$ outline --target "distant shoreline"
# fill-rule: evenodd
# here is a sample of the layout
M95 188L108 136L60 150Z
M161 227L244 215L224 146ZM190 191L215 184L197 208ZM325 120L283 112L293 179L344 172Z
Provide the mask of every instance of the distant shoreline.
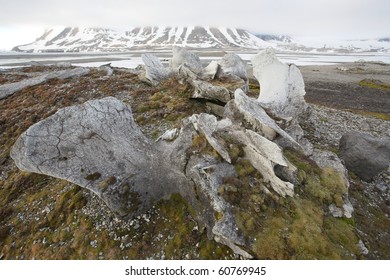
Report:
M0 68L22 67L39 64L48 65L64 62L68 62L80 66L84 66L81 64L93 64L93 66L98 66L97 64L117 63L121 67L133 68L139 64L134 66L134 63L142 64L141 55L143 53L149 52L153 53L161 59L169 59L171 56L171 50L163 50L140 50L121 52L104 52L66 53L28 53L6 52L0 53ZM384 53L355 53L351 54L327 53L318 53L278 52L278 57L284 62L289 63L293 63L299 66L310 65L328 65L342 63L359 61L359 60L379 62L390 64L390 54ZM232 50L228 49L224 50L195 49L190 51L196 52L204 64L212 60L218 60L225 54L229 52L237 53L246 61L250 63L250 57L258 52L257 50ZM130 62L134 59L133 63L127 63L130 67L126 67L126 61Z

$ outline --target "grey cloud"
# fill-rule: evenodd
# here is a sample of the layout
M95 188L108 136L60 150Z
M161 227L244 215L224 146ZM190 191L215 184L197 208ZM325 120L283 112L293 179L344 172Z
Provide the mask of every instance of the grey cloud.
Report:
M242 27L253 31L307 36L320 35L329 36L333 35L361 37L374 36L389 36L390 18L387 13L390 9L390 1L384 0L320 0L316 1L304 0L271 0L267 1L257 0L198 0L194 1L166 0L131 1L119 0L100 0L90 1L74 0L60 1L38 0L33 1L27 0L0 0L0 26L21 25L53 26L58 25L79 26L95 26L125 28L144 25L196 25Z

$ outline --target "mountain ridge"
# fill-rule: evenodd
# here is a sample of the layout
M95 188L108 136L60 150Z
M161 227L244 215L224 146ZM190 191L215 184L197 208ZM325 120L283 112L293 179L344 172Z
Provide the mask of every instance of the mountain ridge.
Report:
M143 27L136 27L123 31L105 28L75 27L57 27L48 29L32 43L16 46L11 50L20 52L35 53L60 52L117 52L154 49L170 49L175 45L189 48L247 50L257 50L272 47L280 51L295 52L349 53L362 52L379 52L390 53L390 38L386 37L374 39L344 40L330 43L326 42L312 42L296 40L289 35L257 34L238 28L225 28L194 26L159 27L155 26L147 26Z
M46 30L44 34L31 43L14 47L13 50L25 52L68 52L91 51L122 51L140 48L146 49L151 48L166 48L176 45L193 48L233 48L254 49L270 47L275 47L275 44L267 42L257 37L245 29L191 26L185 27L159 27L147 26L145 27L135 27L130 30L121 32L112 29L100 28L82 28L76 27L54 28Z

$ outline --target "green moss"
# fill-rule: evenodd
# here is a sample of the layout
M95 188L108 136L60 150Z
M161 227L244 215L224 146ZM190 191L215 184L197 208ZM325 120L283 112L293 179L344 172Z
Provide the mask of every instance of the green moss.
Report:
M180 113L173 112L169 114L165 117L165 121L166 120L170 122L173 122L183 118L181 118L181 114Z
M143 113L148 111L152 109L148 106L149 105L143 104L141 105L136 108L136 112L139 113Z
M288 160L294 164L298 169L298 175L297 177L299 182L298 189L301 193L303 195L310 198L318 203L328 205L334 203L340 208L343 204L343 197L348 191L341 173L332 168L319 168L316 163L297 151L290 149L285 149L284 153Z
M238 144L233 144L233 143L228 145L228 151L232 164L235 164L239 158L244 156L244 154L242 146Z
M390 90L390 84L386 84L378 80L369 79L365 79L359 82L359 84L360 86L383 90Z
M135 120L139 125L145 124L147 119L146 120L145 116L141 115L139 116L137 116Z
M214 215L216 221L218 221L222 219L224 215L223 216L223 212L215 212Z
M145 119L139 122L140 126L152 123L154 124L160 122L168 122L170 126L180 125L182 119L191 115L205 111L205 104L191 99L190 98L193 88L188 82L179 82L175 77L161 82L160 85L147 95L135 95L135 102L136 104L135 109L135 119L141 114Z
M289 224L287 220L282 217L278 215L272 215L266 219L262 226L260 233L256 235L254 244L252 249L256 255L260 259L287 259L289 258L284 234L283 229L288 228Z
M338 147L334 146L330 146L329 145L328 150L336 154L337 155L341 154L340 153L340 151Z
M106 190L108 186L115 184L117 181L116 177L115 176L111 176L109 177L104 180L100 182L99 183L99 187L101 190L102 191Z
M0 244L4 241L9 234L11 229L11 227L9 226L4 226L0 227Z
M154 95L152 95L150 99L153 101L157 101L162 99L164 96L165 95L161 92L159 92L155 93Z
M298 198L289 199L286 210L281 208L273 212L267 211L266 218L263 222L261 232L257 235L253 247L254 251L260 259L349 259L358 254L356 245L358 241L352 227L342 219L338 219L326 216L321 207L309 200Z
M220 259L226 259L228 255L229 259L232 252L227 246L225 246L220 244L214 241L207 239L204 234L201 242L200 242L199 246L200 248L199 255L199 259L207 260Z
M283 152L285 156L292 164L298 168L298 170L303 170L306 174L308 176L315 176L320 174L320 169L316 163L312 160L303 154L295 150L290 148L286 148Z
M74 186L69 190L60 195L56 200L54 210L48 214L48 226L54 228L58 227L69 218L72 218L68 215L76 209L80 209L86 204L87 200L83 195L80 187Z
M388 113L373 112L369 111L361 110L348 110L351 112L365 116L372 117L383 120L388 121L390 121L390 114Z
M206 147L208 143L206 138L205 138L204 134L198 134L197 136L196 134L192 141L192 147L197 150L201 150L205 148Z
M206 233L204 233L200 236L196 237L193 230L196 225L191 213L195 212L179 194L173 194L168 201L161 201L156 205L157 209L160 209L160 215L169 220L169 223L164 222L160 224L161 228L156 228L157 231L161 233L167 232L171 238L168 238L164 251L167 259L183 259L185 255L191 255L198 250L200 259L220 259L231 258L232 253L230 249L223 245L219 244L213 240L209 240ZM223 214L221 213L215 213L216 216L222 218Z
M221 160L221 158L217 151L209 144L204 134L202 133L194 136L190 150L187 152L192 152L205 155L209 155L217 159Z
M300 259L307 259L326 258L331 253L326 235L323 234L322 225L324 217L324 213L320 207L316 207L312 202L307 200L295 199L291 205L294 215L291 222L290 231L288 235L287 244L288 247L294 251L293 258Z
M89 181L94 181L98 180L101 176L102 175L98 172L94 172L96 173L92 173L88 175L85 177L84 178Z
M153 140L157 140L160 134L160 131L156 129L157 130L153 130L151 134L151 136Z
M258 227L258 225L256 221L256 216L249 212L248 212L241 211L237 213L236 218L237 224L239 229L241 229L246 234L253 235Z
M245 159L239 159L234 166L237 173L239 177L247 177L254 174L256 171L256 170L252 165L249 160Z
M324 221L323 227L324 231L330 242L332 251L338 254L339 258L344 259L348 259L353 258L353 254L359 257L360 253L357 246L359 240L354 232L354 228L353 224L350 219L342 219L331 217L327 217Z
M252 249L258 258L263 259L344 259L357 257L357 238L353 229L354 219L336 219L327 215L326 210L330 202L342 207L343 197L347 191L342 175L335 170L330 168L321 169L310 159L294 150L286 149L285 154L289 161L298 167L298 179L299 183L295 191L299 193L299 197L282 199L276 203L276 207L262 200L265 196L250 195L250 202L260 204L261 211L255 212L240 212L236 217L240 229L255 240Z

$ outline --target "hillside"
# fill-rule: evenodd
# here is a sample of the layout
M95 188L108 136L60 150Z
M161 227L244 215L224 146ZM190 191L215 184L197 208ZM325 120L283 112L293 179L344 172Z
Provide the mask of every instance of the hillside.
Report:
M169 50L175 45L190 48L227 50L256 50L272 47L280 51L293 52L350 53L373 52L388 53L390 49L390 38L363 39L349 40L344 39L338 40L328 40L296 39L288 35L256 34L243 29L235 28L222 28L197 26L167 27L145 26L147 27L137 27L124 31L102 28L63 27L49 28L38 38L34 42L13 47L14 51L33 53L84 52L123 52L132 50Z
M139 27L123 32L101 28L89 28L67 27L65 28L59 28L49 29L33 43L15 47L14 50L26 52L63 52L124 51L137 48L141 49L158 48L171 48L173 45L184 46L192 48L235 48L254 49L263 48L276 45L273 43L269 43L242 29L226 28L190 27Z

